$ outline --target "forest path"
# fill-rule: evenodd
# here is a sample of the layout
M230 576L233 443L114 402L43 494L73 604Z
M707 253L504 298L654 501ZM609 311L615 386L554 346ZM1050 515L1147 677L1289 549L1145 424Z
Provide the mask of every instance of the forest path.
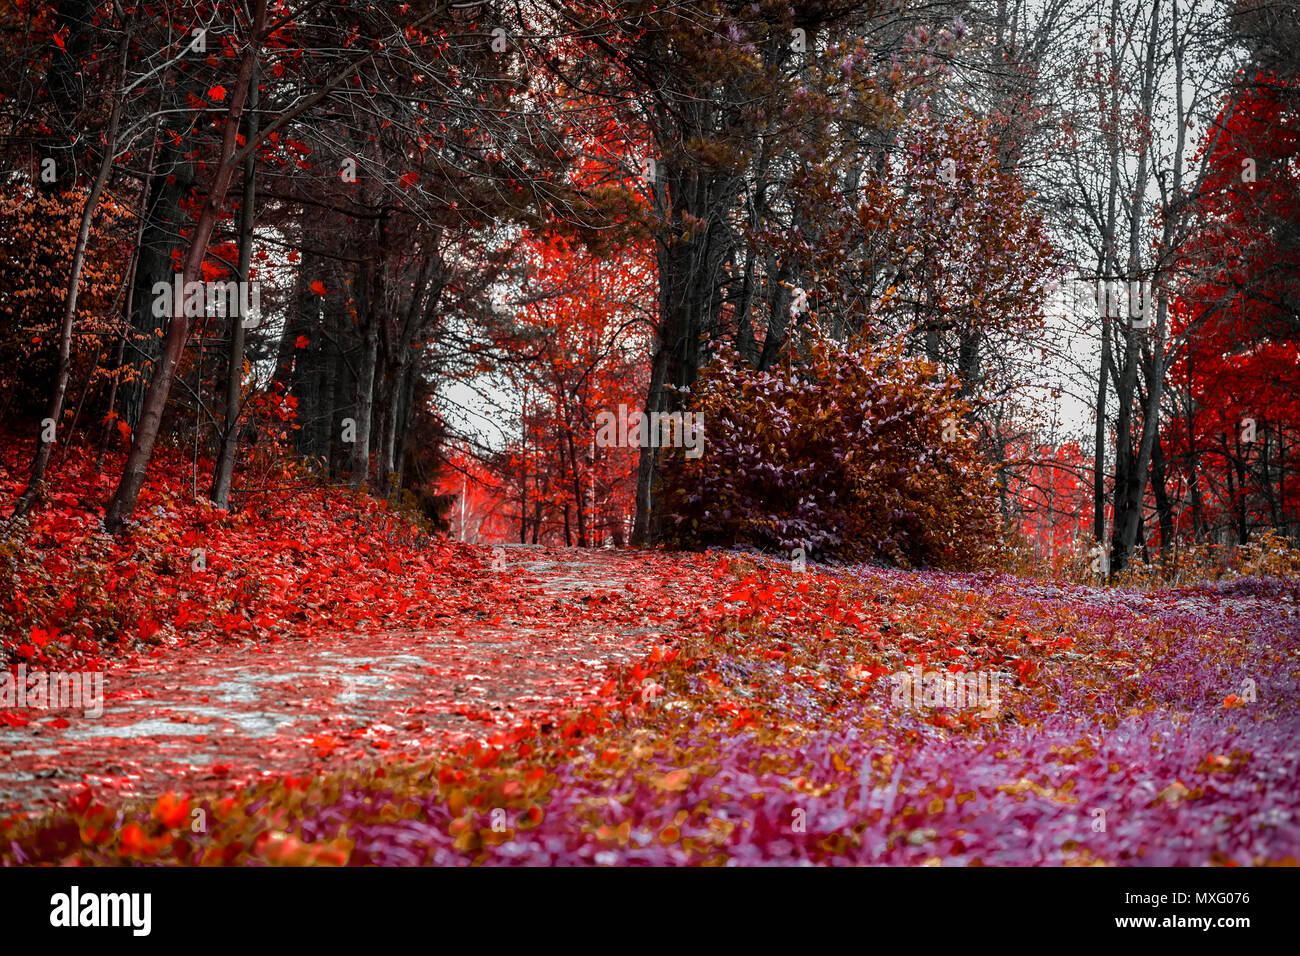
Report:
M102 714L95 718L83 710L25 709L26 724L0 727L0 813L46 810L86 786L124 796L168 790L221 790L281 773L304 774L340 768L344 763L400 752L423 755L529 721L543 725L549 717L592 702L614 668L645 656L689 609L698 557L626 551L508 546L495 553L495 569L467 569L463 580L430 582L431 593L450 611L435 629L330 634L270 642L177 644L104 674Z

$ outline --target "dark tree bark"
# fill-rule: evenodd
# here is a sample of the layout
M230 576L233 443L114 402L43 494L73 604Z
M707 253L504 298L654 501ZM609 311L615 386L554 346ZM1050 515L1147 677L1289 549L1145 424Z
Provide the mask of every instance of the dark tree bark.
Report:
M240 428L242 384L247 316L231 317L224 420L220 448L210 493L213 504L224 509L228 506ZM250 268L255 223L256 179L256 152L250 152L244 164L244 185L240 222L238 276L247 285L250 281ZM255 63L248 93L248 108L245 118L245 142L253 142L257 138L258 74Z
M157 438L170 388L188 336L189 326L183 309L174 305L160 361L151 380L126 466L105 518L105 529L114 535L124 528L126 518L133 512L145 479L148 465ZM201 265L236 165L236 137L258 52L265 18L266 0L255 0L249 40L231 96L231 105L227 115L221 151L221 160L194 230L182 272L184 283L201 279Z

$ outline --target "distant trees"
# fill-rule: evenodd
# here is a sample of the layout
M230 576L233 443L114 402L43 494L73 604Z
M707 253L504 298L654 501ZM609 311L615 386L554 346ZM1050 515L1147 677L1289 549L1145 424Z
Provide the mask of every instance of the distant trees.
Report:
M496 462L505 497L519 510L518 540L537 539L545 523L567 544L626 543L632 508L637 450L598 445L596 421L600 412L639 406L645 387L644 361L649 349L649 324L644 313L654 295L653 266L642 244L632 243L618 253L599 255L561 236L524 241L516 251L516 264L525 266L515 295L498 305L491 322L493 363L506 394L525 395L518 431Z
M1186 412L1187 395L1183 369L1186 358L1209 344L1208 325L1187 320L1208 290L1197 280L1194 249L1215 245L1200 209L1215 189L1212 157L1224 149L1224 126L1214 118L1220 103L1237 98L1228 81L1247 54L1230 33L1232 5L1215 3L1129 5L1105 2L1080 4L1081 43L1056 88L1060 108L1055 121L1066 149L1053 151L1032 178L1039 190L1055 198L1052 229L1076 264L1069 277L1082 337L1095 343L1091 406L1095 414L1092 448L1093 536L1107 550L1107 570L1121 572L1139 550L1150 556L1157 542L1166 554L1198 492L1186 476L1198 467L1185 458L1175 466L1167 437ZM1211 254L1221 262L1236 255L1229 244Z
M1207 137L1204 149L1207 175L1189 215L1189 237L1179 263L1182 280L1171 323L1176 348L1171 357L1168 386L1173 408L1162 430L1162 480L1171 483L1183 505L1176 516L1168 493L1158 505L1163 540L1180 532L1200 541L1227 532L1241 544L1258 528L1291 528L1300 518L1296 484L1300 479L1300 314L1295 281L1300 272L1300 192L1294 168L1300 153L1300 99L1295 94L1296 76L1287 80L1258 68L1238 77Z

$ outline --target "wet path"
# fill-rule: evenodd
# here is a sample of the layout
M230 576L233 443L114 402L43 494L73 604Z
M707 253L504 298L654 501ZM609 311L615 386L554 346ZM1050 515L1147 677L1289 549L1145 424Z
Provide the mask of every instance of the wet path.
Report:
M429 753L466 738L482 738L528 719L537 722L594 699L613 668L644 656L689 613L691 558L608 551L511 547L502 550L493 572L455 583L465 598L437 629L334 634L273 642L171 647L104 675L102 715L34 708L10 710L0 729L0 812L33 811L61 801L85 785L115 793L218 789L281 773L299 774L341 767L344 762L400 752Z

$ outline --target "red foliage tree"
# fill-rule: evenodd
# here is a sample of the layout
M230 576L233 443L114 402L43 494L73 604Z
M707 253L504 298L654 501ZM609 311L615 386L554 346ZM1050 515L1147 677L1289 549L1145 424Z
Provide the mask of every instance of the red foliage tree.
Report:
M1232 527L1240 542L1259 526L1285 527L1296 520L1298 507L1294 487L1300 456L1300 322L1295 277L1300 270L1300 247L1294 239L1300 226L1300 194L1291 168L1300 152L1300 120L1287 84L1261 74L1228 101L1206 138L1210 171L1199 199L1197 230L1182 264L1190 277L1172 311L1171 331L1187 343L1170 364L1169 382L1181 407L1164 430L1163 440L1176 482L1175 491L1190 507L1179 528L1201 537L1212 527Z

